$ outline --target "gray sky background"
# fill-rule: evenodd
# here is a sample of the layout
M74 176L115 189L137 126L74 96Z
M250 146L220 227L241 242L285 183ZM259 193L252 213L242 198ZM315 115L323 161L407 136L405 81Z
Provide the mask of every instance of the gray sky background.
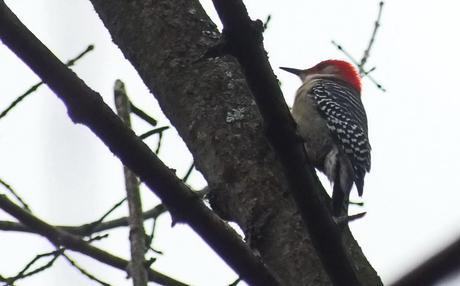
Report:
M352 224L353 233L372 264L386 283L393 281L460 235L460 183L457 179L460 161L458 120L460 103L458 87L460 39L458 35L460 1L386 1L379 30L368 65L378 67L372 74L388 91L384 94L367 79L363 80L363 100L368 114L372 155L372 171L366 178L364 194L366 217ZM27 201L36 215L54 224L80 224L95 220L124 196L121 164L86 127L74 125L67 117L65 107L46 87L42 87L0 122L0 177L11 184ZM301 82L276 67L283 66L306 68L328 58L347 58L330 43L333 39L359 59L368 43L378 9L378 1L356 0L295 1L245 0L252 18L265 19L269 13L273 16L265 36L265 46L274 70L280 79L287 102L291 106L294 93ZM63 61L73 58L90 44L96 44L96 50L81 60L73 69L91 87L102 95L107 103L113 106L112 91L114 81L119 78L125 82L129 94L135 103L160 120L160 126L169 124L135 71L111 42L110 37L88 1L34 0L5 1L24 23ZM154 246L165 253L154 263L154 268L193 285L227 285L237 277L187 226L179 225L171 229L169 215L161 217ZM3 232L0 236L0 275L13 275L36 254L52 250L48 242L35 236ZM4 46L0 45L1 110L39 79ZM55 268L23 281L19 285L94 285L64 261L60 261ZM160 157L182 177L193 160L175 132L171 130L166 132ZM100 278L115 285L130 285L123 273L76 254L81 266L90 270ZM96 244L128 258L128 231L116 230L109 238ZM194 172L189 183L197 190L206 184L198 173ZM158 200L145 190L143 199L145 208L157 205ZM217 19L210 0L201 1L213 18ZM140 132L148 130L148 126L134 119L135 128ZM126 206L111 217L126 214ZM10 218L0 210L0 220ZM448 281L441 285L458 285ZM155 139L148 141L155 147Z

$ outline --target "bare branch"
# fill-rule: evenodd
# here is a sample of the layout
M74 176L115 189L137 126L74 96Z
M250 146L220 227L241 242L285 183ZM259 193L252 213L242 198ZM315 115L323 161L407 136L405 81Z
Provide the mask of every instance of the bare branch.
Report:
M24 209L30 212L31 212L31 210L29 206L25 202L16 192L10 185L0 178L0 184L2 185L9 191L11 195L15 197L16 200L21 204Z
M193 161L186 173L182 179L183 182L187 182L187 181L193 170L195 166L195 164Z
M164 131L170 128L169 126L164 126L162 127L156 128L147 132L143 133L144 134L139 135L139 138L143 140L155 134L159 134L159 141L161 141L161 136L163 132ZM157 153L159 152L154 152Z
M153 219L152 222L152 227L151 231L149 235L146 239L146 245L148 245L148 249L151 250L155 253L159 254L163 254L163 252L158 250L153 247L153 243L156 229L157 223L157 219Z
M375 40L376 35L377 31L380 26L380 21L384 3L382 0L379 4L379 9L377 18L375 22L374 23L374 27L368 46L364 52L361 60L359 66L361 70L364 70L364 66L369 58L371 49Z
M124 217L113 220L101 223L99 219L95 222L86 224L79 226L55 226L58 228L66 231L73 234L81 236L89 236L95 233L110 230L119 227L125 227L129 225L129 217ZM8 221L0 221L0 230L5 231L15 231L24 232L35 233L35 231L20 223ZM143 213L144 220L151 219L151 218L156 219L160 215L166 211L165 206L161 204Z
M268 29L269 24L271 20L271 16L272 17L270 13L265 20L263 24L263 28L264 32Z
M177 219L186 222L247 282L254 285L280 285L272 274L244 243L241 239L229 226L210 211L197 195L181 182L150 150L131 130L127 128L103 101L99 94L92 90L80 79L56 58L19 20L6 6L1 0L0 3L0 39L36 73L42 78L55 93L67 106L70 118L75 122L84 123L98 136L123 163L137 174L145 183L163 202ZM75 247L80 251L88 250L79 243ZM56 233L45 227L43 235Z
M52 266L59 256L63 254L64 250L64 248L59 248L59 249L49 252L37 255L29 262L27 264L18 274L12 277L8 278L1 277L0 281L7 282L7 285L13 285L14 282L21 279L32 276L48 269ZM27 272L34 264L40 260L45 257L50 257L48 256L52 256L52 259L51 259L45 264L31 271Z
M137 107L130 101L129 103L130 107L130 111L136 115L140 118L147 122L153 126L155 126L157 125L157 121L152 117L147 114L142 110Z
M80 226L74 227L66 226L62 226L58 227L75 234L83 236L87 236L92 234L96 232L106 231L114 228L128 226L129 224L129 217L123 217L118 219L96 224L96 222ZM156 219L160 215L167 211L164 205L160 204L142 214L144 220L151 219Z
M351 61L357 66L361 77L367 77L370 81L376 85L376 87L386 93L386 89L371 76L369 74L377 68L374 67L366 71L364 66L369 58L371 49L373 47L378 29L380 26L380 21L384 3L382 0L379 4L379 9L377 18L374 24L374 28L372 33L367 47L363 54L362 58L359 62L348 52L339 44L334 41L331 41L334 46L339 50Z
M270 65L263 47L262 38L262 23L258 21L251 21L244 5L241 0L230 1L222 0L213 0L214 5L224 27L225 39L233 56L237 58L245 74L248 85L252 91L268 131L267 136L285 169L286 176L288 177L292 193L316 250L330 278L334 285L361 285L346 251L343 245L340 231L332 218L326 202L319 196L325 192L306 156L303 144L296 137L296 127Z
M126 200L126 198L124 198L121 200L112 207L101 217L98 220L84 226L88 228L88 233L92 233L92 230L98 228L96 227L100 226L104 219L107 217L114 211L123 204Z
M460 263L459 259L460 255L460 238L424 262L413 270L406 274L391 286L407 286L430 285L437 285L437 282L450 274L452 274L460 269Z
M95 281L96 282L101 285L108 286L110 286L111 285L99 279L92 274L87 271L80 266L71 258L66 254L63 254L63 257L74 267L82 274L91 280Z
M238 278L233 282L228 285L231 286L236 286L242 281L240 280L242 279Z
M144 255L145 251L145 234L142 215L142 206L139 187L139 181L135 174L128 168L124 165L124 171L125 185L127 196L129 211L130 232L129 237L131 249L131 257L129 273L133 279L133 286L147 286L147 280L145 268L145 259ZM120 80L116 80L114 88L114 93L115 103L118 115L128 128L131 128L130 111L130 102L126 93L124 83Z
M163 137L163 130L161 130L158 134L158 139L157 146L155 150L155 154L158 155L160 151L161 146Z
M365 75L370 81L376 85L376 87L384 92L386 92L386 89L371 76L370 77L369 72L375 69L375 67L369 71L367 72L363 71L360 67L359 64L350 53L345 50L342 46L334 41L331 41L332 44L338 49L343 52L345 56L351 60L358 68L360 72L361 75Z
M91 245L79 237L57 228L47 223L21 208L12 202L4 195L0 195L0 207L5 211L17 219L26 226L34 230L34 232L45 237L57 247L63 246L67 249L79 252L110 266L126 271L128 265L128 261L113 255L105 251ZM186 284L175 280L151 269L148 269L148 273L149 281L153 281L162 285L169 285L173 286L178 285L182 286Z
M5 110L0 113L0 119L1 119L7 115L12 109L29 95L36 91L43 83L43 81L42 81L35 84L31 87L24 93L11 103ZM68 61L66 64L69 67L73 66L76 62L88 53L94 49L94 45L89 45L87 48L76 57Z

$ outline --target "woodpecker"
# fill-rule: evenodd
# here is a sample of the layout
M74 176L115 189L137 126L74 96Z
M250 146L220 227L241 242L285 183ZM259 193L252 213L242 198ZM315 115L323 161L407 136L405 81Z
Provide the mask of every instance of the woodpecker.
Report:
M340 60L325 60L310 68L305 70L282 67L280 68L301 78L302 84L297 91L292 110L292 115L297 125L298 135L302 138L308 158L315 168L324 173L333 185L332 204L333 216L346 216L348 212L348 197L354 182L360 197L363 191L365 173L370 171L371 163L370 147L368 135L367 117L361 99L361 85L360 78L356 70L350 63Z

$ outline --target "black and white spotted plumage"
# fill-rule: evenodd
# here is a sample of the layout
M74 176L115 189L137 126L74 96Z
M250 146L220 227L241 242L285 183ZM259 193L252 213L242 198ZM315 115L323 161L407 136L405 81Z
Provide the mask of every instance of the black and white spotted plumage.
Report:
M302 70L284 67L280 68L296 75L301 79L302 84L297 91L292 110L292 115L297 124L297 132L303 139L306 152L311 163L315 168L324 173L333 184L332 201L332 209L334 216L345 216L348 212L348 197L354 183L360 196L363 192L364 176L369 171L371 165L370 146L368 138L368 130L366 114L361 99L361 84L359 75L354 67L350 63L340 60L325 60L310 68Z
M309 93L316 105L318 112L326 121L327 126L339 149L347 155L351 163L354 172L353 179L359 195L363 194L364 177L366 172L370 171L371 163L371 157L370 153L371 149L368 138L367 117L359 93L350 86L340 81L331 79L323 79L316 82L311 88Z

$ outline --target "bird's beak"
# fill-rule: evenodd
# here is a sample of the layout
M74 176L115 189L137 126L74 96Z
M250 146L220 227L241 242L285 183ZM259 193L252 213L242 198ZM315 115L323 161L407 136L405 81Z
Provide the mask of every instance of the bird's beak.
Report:
M299 76L303 73L303 70L299 69L290 68L286 67L281 67L279 68L288 72L296 75Z

